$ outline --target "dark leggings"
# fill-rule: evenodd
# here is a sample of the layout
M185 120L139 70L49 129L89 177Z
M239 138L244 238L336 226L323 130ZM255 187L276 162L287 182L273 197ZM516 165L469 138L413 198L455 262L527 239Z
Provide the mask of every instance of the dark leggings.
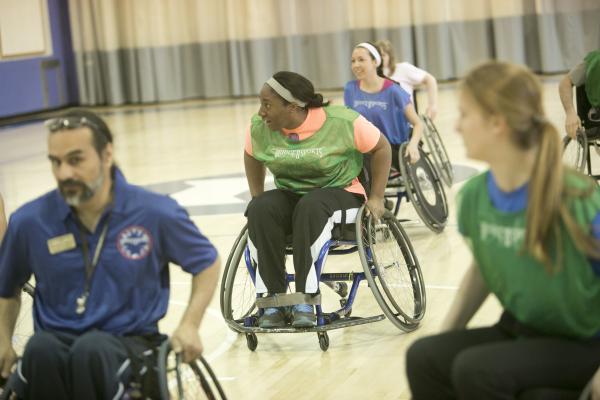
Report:
M249 240L251 254L258 267L256 287L258 293L286 293L285 249L288 235L292 236L293 257L296 276L295 283L297 292L318 293L318 282L313 265L323 244L331 237L331 231L334 222L338 222L347 209L355 213L364 201L362 196L341 189L331 188L324 188L314 190L304 195L278 189L265 192L251 201L247 209Z
M401 144L389 144L391 145L392 157L392 161L391 166L399 172L401 171L400 166L400 160L399 153Z
M498 323L491 327L453 331L417 340L409 349L406 356L407 375L414 400L459 399L575 399L600 365L600 339L574 340L540 335L519 323L509 314L505 312Z

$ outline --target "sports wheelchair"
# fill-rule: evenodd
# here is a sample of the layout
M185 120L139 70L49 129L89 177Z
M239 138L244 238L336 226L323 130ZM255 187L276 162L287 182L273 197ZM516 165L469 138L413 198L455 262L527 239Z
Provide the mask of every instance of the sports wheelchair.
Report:
M336 224L332 231L332 238L324 244L315 263L316 272L320 282L334 291L339 298L340 308L332 312L324 312L318 296L315 302L317 325L312 328L295 328L291 327L268 329L258 327L258 319L269 300L256 294L254 283L256 276L256 264L249 252L247 227L243 228L236 240L229 255L222 277L220 299L221 311L226 323L233 331L245 334L248 348L253 352L258 346L257 333L283 333L316 332L321 350L326 352L329 347L328 330L336 329L379 321L387 317L400 330L407 332L417 329L425 313L426 305L425 287L419 263L407 234L392 213L387 211L380 221L367 214L364 204L359 210L354 223ZM365 279L384 314L365 317L350 316L360 284ZM363 272L341 272L323 273L323 266L329 254L349 254L358 251ZM295 274L287 273L288 288L295 279ZM285 254L292 255L292 249L288 246ZM347 282L352 282L350 289Z
M592 173L591 156L590 147L594 146L600 155L600 108L592 107L587 97L584 84L576 88L576 101L577 113L581 121L582 128L577 131L576 138L573 139L567 135L563 140L564 148L563 159L567 165L569 165L583 173L587 168L587 174L596 180L600 180L600 175Z
M143 399L158 399L162 400L177 399L203 399L214 400L227 398L216 376L207 361L202 357L190 363L183 363L180 354L173 351L170 341L166 337L159 346L152 351L150 355L143 355L156 364L153 369L154 376L147 380L137 380L146 384L151 388L142 388L139 383L122 384L122 394L117 398L125 400ZM17 392L22 383L18 375L19 363L16 371L5 381L0 378L0 400L6 400L19 399ZM34 299L34 286L26 282L22 290L29 298ZM131 362L131 367L143 370L147 368L145 363L137 363ZM17 338L13 337L13 341L17 340L20 342L24 332L20 332Z
M397 150L398 165L393 165L386 189L386 198L395 200L394 215L397 215L403 198L412 203L417 213L426 226L434 232L441 232L446 225L449 213L446 195L442 182L450 187L453 180L453 169L447 153L440 136L432 121L422 114L421 118L424 123L424 133L425 143L429 151L424 151L421 145L419 149L421 159L413 164L405 155L407 143L402 144Z

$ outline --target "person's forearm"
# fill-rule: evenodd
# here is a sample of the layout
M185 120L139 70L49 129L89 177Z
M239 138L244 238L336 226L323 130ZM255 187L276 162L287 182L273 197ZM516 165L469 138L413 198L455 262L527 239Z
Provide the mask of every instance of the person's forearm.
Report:
M461 282L460 287L442 326L441 330L446 331L464 328L483 303L489 294L489 290L482 277L477 265L474 262L467 271Z
M244 152L244 162L246 175L250 191L252 197L256 197L264 192L264 187L265 175L266 171L264 165L260 162L251 156Z
M409 144L417 145L420 141L422 137L423 123L421 119L418 114L417 114L413 104L408 104L404 111L404 115L407 120L413 127Z
M438 89L437 80L430 74L428 74L425 79L427 79L425 83L427 88L428 96L428 103L429 107L433 108L437 108L438 94Z
M413 126L412 134L411 135L410 142L416 145L420 142L423 136L423 132L424 126L422 120L419 118L414 119L416 120L411 121Z
M572 83L570 79L569 75L565 75L561 80L559 84L559 94L562 105L566 113L573 112L575 111L573 100L573 94Z
M211 266L197 274L192 279L192 287L189 302L181 320L180 325L190 324L196 328L199 327L206 309L211 300L216 287L220 270L220 261L218 257Z
M386 138L382 134L376 147L372 152L371 163L372 182L371 183L371 195L378 197L383 199L391 165L391 148Z
M0 343L4 344L10 344L12 341L12 337L19 313L21 301L20 291L14 298L0 298Z

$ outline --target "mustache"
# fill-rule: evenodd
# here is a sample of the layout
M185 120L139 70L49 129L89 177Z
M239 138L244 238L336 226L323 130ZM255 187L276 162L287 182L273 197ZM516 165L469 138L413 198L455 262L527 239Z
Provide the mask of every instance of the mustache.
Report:
M65 186L78 186L83 188L87 188L87 186L84 182L73 179L65 179L67 180L59 181L59 186L61 189L65 189Z

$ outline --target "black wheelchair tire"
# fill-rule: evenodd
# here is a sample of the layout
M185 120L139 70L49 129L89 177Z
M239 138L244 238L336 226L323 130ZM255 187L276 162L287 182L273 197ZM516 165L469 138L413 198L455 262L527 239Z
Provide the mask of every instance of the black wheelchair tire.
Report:
M441 182L436 170L428 156L421 148L419 148L420 158L415 164L411 164L410 160L404 155L406 150L407 143L403 143L400 147L399 153L400 161L401 173L404 178L406 192L417 213L427 227L434 232L439 233L445 228L449 214L447 200L445 190ZM436 199L435 207L427 207L428 202L418 184L417 168L420 168L426 175L433 188Z
M226 267L222 274L221 281L220 302L220 306L222 315L225 315L224 310L224 300L225 290L227 283L227 268L231 263L233 258L236 253L235 250L238 247L241 240L245 240L247 237L247 226L245 226L238 235L236 239L228 256L227 261L225 265Z
M237 310L233 310L232 298L235 287L235 281L237 273L244 273L248 274L247 279L251 279L245 265L244 254L247 243L248 237L247 227L245 226L242 230L232 249L228 258L228 262L223 273L224 276L222 280L226 285L222 287L221 304L221 309L223 317L227 321L238 321L250 315L256 309L255 302L248 299L248 303L252 303L239 315L233 315ZM254 285L252 285L252 297L255 301L255 294Z
M585 173L587 163L588 151L588 142L587 137L585 133L582 129L578 129L576 134L577 148L577 159L574 165L572 163L566 164L580 172ZM567 161L564 158L567 154L567 150L568 146L573 146L573 140L570 136L567 135L563 138L563 161Z
M430 118L424 115L420 115L421 118L424 124L424 128L423 135L429 151L432 156L433 161L437 171L441 179L446 186L451 187L454 179L454 171L447 152L439 132Z
M401 251L411 277L411 281L413 301L413 308L415 312L411 313L403 308L391 292L388 284L385 280L384 275L379 272L384 266L377 265L371 244L373 236L371 230L373 226L373 217L365 213L365 206L361 206L357 216L356 231L359 253L367 281L376 300L385 315L396 327L405 332L410 332L416 330L425 313L426 307L426 297L424 281L416 255L407 234L389 210L382 219L382 222L388 225Z

